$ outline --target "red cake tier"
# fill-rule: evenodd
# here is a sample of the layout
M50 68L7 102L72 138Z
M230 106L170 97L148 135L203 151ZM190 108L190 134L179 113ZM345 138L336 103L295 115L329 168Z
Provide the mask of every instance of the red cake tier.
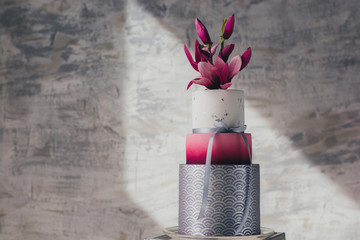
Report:
M239 133L217 133L214 138L213 144L211 164L250 164L250 159L247 146L241 134ZM186 164L205 164L206 160L207 151L209 140L211 136L211 133L201 133L197 134L188 134L186 138ZM252 147L251 134L248 133L244 133L249 145L251 155L252 153Z

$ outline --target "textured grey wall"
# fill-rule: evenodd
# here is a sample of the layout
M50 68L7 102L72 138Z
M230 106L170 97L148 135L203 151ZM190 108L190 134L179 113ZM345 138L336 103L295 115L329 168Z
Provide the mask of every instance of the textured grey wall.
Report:
M42 0L20 1L0 1L0 239L140 239L165 227L175 225L177 220L177 165L184 162L185 134L190 132L190 98L185 88L189 80L196 76L187 62L181 44L191 45L195 39L194 18L199 17L205 22L214 37L224 16L236 15L236 29L232 40L237 46L236 51L241 52L249 45L253 50L253 60L234 82L234 88L246 90L247 124L253 134L255 160L262 165L262 225L287 233L289 239L347 238L354 239L359 236L360 212L360 181L358 175L360 168L360 89L359 68L360 44L359 5L357 1L213 1L102 1L92 0L75 2Z

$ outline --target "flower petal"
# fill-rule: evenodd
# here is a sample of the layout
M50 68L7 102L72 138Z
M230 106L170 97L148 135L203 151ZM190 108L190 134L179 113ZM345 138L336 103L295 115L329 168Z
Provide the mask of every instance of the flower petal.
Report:
M189 89L194 82L195 81L201 79L201 77L197 77L199 78L196 78L190 81L187 87L187 91Z
M194 61L191 54L188 49L186 45L184 45L184 51L192 67L197 71L198 71L198 66L196 65L199 65L195 62Z
M209 52L203 49L200 49L200 54L201 60L199 61L204 62L211 62L211 56Z
M226 23L222 38L226 39L230 38L231 34L232 35L234 27L234 25L235 19L233 14L232 16L230 16Z
M195 60L197 63L201 61L200 50L200 46L198 41L196 38L195 42L195 46L194 44L195 48Z
M231 80L235 75L239 73L242 63L242 60L240 56L238 55L237 55L231 59L229 66L229 76L230 82Z
M221 74L223 69L225 65L225 63L221 58L220 56L216 58L214 62L214 67L213 67L215 72L219 74Z
M192 80L192 83L204 86L209 89L213 89L216 88L216 87L212 81L210 79L206 78L202 78L197 80L196 79ZM191 86L190 83L189 85Z
M225 63L228 59L234 48L234 44L230 44L228 45L222 50L221 55L222 58Z
M217 76L215 70L214 72L213 65L211 63L207 62L199 62L198 67L200 73L203 78L207 78L212 81L215 80L216 76Z
M231 81L232 80L228 78L229 72L229 67L228 63L225 63L225 64L220 77L220 83L223 84L227 83Z
M220 86L221 89L225 89L229 88L232 84L233 83L229 82L221 85Z
M242 61L242 65L240 70L241 70L247 66L250 60L252 53L251 49L249 46L246 51L245 51L241 57Z
M211 54L214 55L218 46L219 46L219 43L218 43L212 47L211 50Z

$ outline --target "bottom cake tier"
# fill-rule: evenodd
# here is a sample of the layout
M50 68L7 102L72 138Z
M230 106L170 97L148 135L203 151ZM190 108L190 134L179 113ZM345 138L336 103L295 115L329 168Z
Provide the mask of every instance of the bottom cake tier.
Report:
M203 218L198 219L202 203L205 169L205 165L196 165L180 164L179 179L179 234L213 236L244 236L260 234L260 191L259 164L239 165L211 165L209 187L206 209L205 214ZM241 229L238 228L242 225Z

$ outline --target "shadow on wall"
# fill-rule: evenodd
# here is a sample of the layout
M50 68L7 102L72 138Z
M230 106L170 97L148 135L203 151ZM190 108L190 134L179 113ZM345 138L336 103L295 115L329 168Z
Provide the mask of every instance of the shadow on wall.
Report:
M159 0L155 1L138 0L139 5L158 19L162 26L172 32L192 49L196 34L193 20L197 17L203 20L213 38L219 31L213 30L221 28L221 19L232 14L236 16L235 30L231 39L239 48L234 51L241 53L250 45L253 50L253 60L234 82L234 88L246 90L248 103L270 121L274 127L292 141L294 146L302 151L313 165L339 185L360 205L360 194L357 181L360 167L360 100L359 96L360 84L357 73L360 62L355 40L360 37L360 32L357 25L359 6L355 1L337 6L331 3L311 1L294 3L282 2L277 3L252 1L186 1L167 2Z
M1 149L0 172L0 234L6 234L23 239L45 239L49 236L77 238L89 238L106 237L114 239L144 239L144 229L160 229L151 218L127 197L123 179L125 138L122 133L123 89L118 75L126 75L126 53L123 47L125 40L124 26L126 22L125 1L94 1L84 3L60 1L58 2L40 1L36 3L2 2L0 9L0 51L1 93L0 145Z

